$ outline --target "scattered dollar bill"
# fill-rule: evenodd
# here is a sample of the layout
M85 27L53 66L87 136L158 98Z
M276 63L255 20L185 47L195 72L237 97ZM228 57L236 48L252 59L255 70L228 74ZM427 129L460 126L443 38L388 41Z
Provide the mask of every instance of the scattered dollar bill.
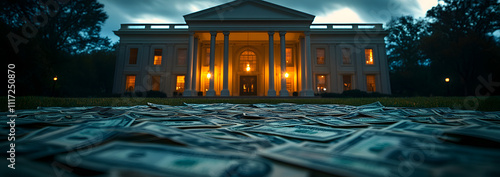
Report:
M291 127L281 127L261 125L242 130L243 131L263 133L272 134L293 138L310 140L315 141L327 141L342 137L350 134L354 132L354 130L344 129L337 129L326 127L315 126L309 125L302 125Z
M301 177L306 176L498 176L500 160L500 112L488 112L442 108L420 108L386 107L379 102L358 106L334 104L295 104L291 103L269 104L230 104L226 103L198 104L183 103L182 107L149 103L145 105L113 107L42 107L32 110L19 110L15 122L0 125L0 132L15 134L16 163L20 166L30 165L40 174L28 173L4 174L0 169L0 176L269 176ZM1 147L9 147L11 142L3 138L0 142ZM10 158L8 152L1 157ZM0 113L5 118L9 113Z

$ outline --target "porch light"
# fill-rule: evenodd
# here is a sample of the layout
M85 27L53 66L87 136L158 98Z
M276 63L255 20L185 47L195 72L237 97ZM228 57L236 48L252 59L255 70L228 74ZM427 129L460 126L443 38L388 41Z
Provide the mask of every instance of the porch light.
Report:
M210 79L211 77L211 73L207 73L207 79Z
M288 78L289 76L289 74L287 73L285 73L285 78Z
M246 70L248 73L251 69L250 65L248 63L247 65Z

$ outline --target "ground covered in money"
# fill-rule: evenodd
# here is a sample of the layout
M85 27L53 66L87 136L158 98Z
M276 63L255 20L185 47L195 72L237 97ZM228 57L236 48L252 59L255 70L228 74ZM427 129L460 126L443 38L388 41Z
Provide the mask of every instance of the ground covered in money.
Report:
M40 107L34 110L18 110L15 122L15 141L1 140L2 150L11 150L3 155L2 166L0 176L194 176L218 176L244 177L283 176L287 177L304 176L491 176L500 176L500 112L487 112L441 108L417 108L385 107L379 101L371 104L359 106L328 104L294 104L290 103L272 104L187 104L176 106L153 104L125 107ZM2 124L2 135L12 133L13 123ZM8 113L0 113L1 117L7 117ZM15 169L7 168L14 163Z

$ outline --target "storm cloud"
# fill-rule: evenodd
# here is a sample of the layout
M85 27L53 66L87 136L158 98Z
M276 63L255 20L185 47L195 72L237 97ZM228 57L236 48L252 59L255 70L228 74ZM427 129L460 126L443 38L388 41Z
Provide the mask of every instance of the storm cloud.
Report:
M232 1L233 0L98 0L105 5L105 10L109 17L103 28L102 35L110 37L113 41L117 41L118 37L111 32L120 29L120 24L127 23L184 23L183 15L184 15ZM421 13L428 9L422 9L417 0L267 0L267 1L311 14L317 16L324 16L338 10L347 8L356 13L363 22L376 23L386 23L392 16L413 15ZM332 18L331 22L339 21L334 18L346 18L342 16Z

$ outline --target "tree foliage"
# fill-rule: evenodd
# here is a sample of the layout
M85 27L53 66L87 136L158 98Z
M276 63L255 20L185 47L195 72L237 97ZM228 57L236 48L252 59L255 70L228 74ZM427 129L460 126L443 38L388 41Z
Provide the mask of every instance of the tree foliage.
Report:
M7 0L1 2L1 13L0 17L5 24L10 27L11 31L17 32L17 35L32 42L35 40L43 47L44 51L62 51L70 53L75 53L90 52L97 49L109 47L109 40L99 35L102 26L108 17L104 11L104 5L97 2L97 0Z
M60 83L63 83L62 78L72 81L71 85L78 85L80 78L76 77L77 73L95 71L90 66L82 65L72 68L74 72L65 72L71 64L80 63L84 60L92 60L99 63L101 59L105 61L115 58L108 55L115 55L110 44L110 40L99 35L103 24L108 17L104 10L104 6L96 0L5 0L0 2L0 36L4 36L0 41L0 51L7 59L3 62L16 64L16 95L53 95L54 88L58 88ZM55 85L53 79L56 75L61 79ZM106 55L96 55L101 52L107 52Z
M451 75L460 81L464 96L474 94L475 88L479 83L478 76L486 76L494 73L487 64L493 62L499 58L498 48L492 35L493 32L500 29L500 5L497 0L443 0L439 5L428 11L427 16L431 20L431 24L432 35L423 39L423 49L434 62L432 66L433 71L438 75Z
M477 87L481 84L478 77L488 78L491 74L496 81L500 76L498 70L500 55L500 48L493 32L500 30L500 3L496 0L440 0L438 5L429 10L425 19L421 20L415 20L410 17L401 17L388 23L390 34L388 38L389 61L391 62L393 78L392 77L393 88L399 82L393 83L397 81L407 79L429 83L428 88L433 89L432 94L441 94L446 93L438 90L445 90L444 78L448 77L452 79L451 90L454 94L467 95L474 95ZM429 65L419 65L424 61L428 60ZM404 87L397 87L392 90L407 89ZM412 85L403 82L408 88ZM411 74L419 71L421 74ZM426 70L421 70L423 66Z

